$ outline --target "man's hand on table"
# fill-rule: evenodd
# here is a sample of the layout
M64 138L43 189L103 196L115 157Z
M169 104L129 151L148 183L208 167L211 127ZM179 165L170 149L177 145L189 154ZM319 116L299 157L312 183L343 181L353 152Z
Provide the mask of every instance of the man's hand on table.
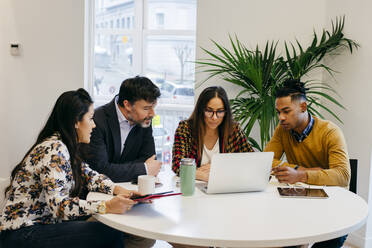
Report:
M148 175L157 176L161 168L162 164L163 163L157 160L156 159L156 155L154 155L145 161L145 162L147 170Z
M275 167L271 170L280 183L286 183L293 184L297 182L302 182L306 183L307 182L307 178L306 169L303 167L298 167L298 169L297 170L291 167L285 166L278 166L280 167Z

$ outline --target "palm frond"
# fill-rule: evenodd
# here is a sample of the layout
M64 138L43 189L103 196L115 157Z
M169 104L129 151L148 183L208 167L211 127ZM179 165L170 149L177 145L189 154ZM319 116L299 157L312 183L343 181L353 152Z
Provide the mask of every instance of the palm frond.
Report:
M239 86L241 89L236 98L231 100L231 106L234 117L241 125L250 143L261 152L270 139L278 122L278 118L275 109L275 93L287 79L300 79L315 70L323 70L333 77L338 72L325 64L324 58L328 56L337 56L346 50L351 53L360 46L354 41L345 37L343 30L345 22L344 16L331 22L331 31L323 29L320 36L313 30L313 38L308 47L303 46L296 38L294 43L284 41L284 56L277 54L278 41L267 41L261 50L258 45L253 49L249 49L239 41L238 37L229 35L231 49L224 47L213 40L211 41L219 53L214 53L206 49L201 48L209 57L196 62L198 71L208 73L208 76L200 85L206 81L217 76L227 83ZM323 118L322 110L329 113L342 123L338 116L327 106L323 104L322 100L326 100L340 108L346 109L334 96L340 97L331 85L324 83L316 83L309 79L305 84L308 89L308 109L311 114ZM250 136L253 127L256 122L260 128L260 141L258 142Z

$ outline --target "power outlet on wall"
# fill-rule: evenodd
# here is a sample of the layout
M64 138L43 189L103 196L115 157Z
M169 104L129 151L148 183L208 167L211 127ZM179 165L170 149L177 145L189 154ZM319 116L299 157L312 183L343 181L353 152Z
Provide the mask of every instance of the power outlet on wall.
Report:
M11 43L10 46L10 54L13 56L20 56L20 44L16 43Z

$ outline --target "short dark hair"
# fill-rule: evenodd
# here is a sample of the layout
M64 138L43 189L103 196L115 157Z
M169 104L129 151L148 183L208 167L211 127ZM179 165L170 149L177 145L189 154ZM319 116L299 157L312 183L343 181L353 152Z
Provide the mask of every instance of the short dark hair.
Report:
M139 100L144 100L150 102L155 102L160 95L160 91L158 87L149 79L146 77L135 76L137 77L127 79L122 82L119 93L118 104L123 107L123 101L126 100L133 104Z
M306 88L304 83L297 79L286 79L288 80L284 81L283 86L276 91L275 96L277 98L285 97L290 96L292 101L295 100L307 100L306 96L306 92L309 88Z

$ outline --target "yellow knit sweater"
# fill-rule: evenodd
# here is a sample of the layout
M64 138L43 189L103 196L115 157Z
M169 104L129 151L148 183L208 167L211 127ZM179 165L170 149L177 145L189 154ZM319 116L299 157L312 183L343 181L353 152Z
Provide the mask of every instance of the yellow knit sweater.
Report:
M309 135L302 143L297 142L290 132L285 130L279 125L277 126L273 136L265 148L265 151L270 151L274 152L274 157L273 166L277 166L280 162L281 157L285 152L288 163L286 161L283 165L294 167L298 165L306 168L321 167L323 170L307 170L307 184L325 185L348 186L350 178L350 168L348 155L345 140L341 130L334 123L314 117L314 125Z

